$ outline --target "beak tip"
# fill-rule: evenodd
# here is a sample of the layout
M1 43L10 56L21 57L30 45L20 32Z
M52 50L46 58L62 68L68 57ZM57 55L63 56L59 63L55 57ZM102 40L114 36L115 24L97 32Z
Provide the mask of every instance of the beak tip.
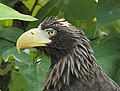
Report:
M20 46L17 40L16 48L18 53L20 54Z
M20 54L20 48L18 47L16 47L18 53Z

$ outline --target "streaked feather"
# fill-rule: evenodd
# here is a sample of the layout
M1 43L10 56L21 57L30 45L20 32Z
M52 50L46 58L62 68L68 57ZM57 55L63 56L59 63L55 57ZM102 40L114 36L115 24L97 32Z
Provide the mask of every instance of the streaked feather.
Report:
M107 81L102 79L108 78L103 74L103 72L98 65L97 66L96 60L93 54L94 53L90 45L90 41L89 40L85 35L83 31L79 30L63 19L58 19L55 17L48 17L50 18L46 18L40 26L40 27L43 31L46 28L52 28L56 29L57 32L58 30L57 36L53 36L51 39L53 40L53 43L47 45L47 47L38 48L42 51L42 52L50 56L51 58L52 65L51 66L45 80L45 89L53 89L49 91L74 91L72 90L81 91L110 91L108 90L102 90L98 88L95 88L97 90L94 90L92 89L93 84L97 87L97 85L101 86L103 84L99 84L98 81L102 83L102 82ZM71 84L78 88L77 89L73 87L75 89L71 89ZM100 79L100 76L98 76L102 74L103 78ZM86 90L85 86L89 88ZM109 84L114 84L113 82ZM107 85L105 84L103 85L105 85L104 87ZM46 90L44 91L48 91L50 90ZM77 85L82 84L79 86ZM74 82L73 80L75 80L75 82ZM75 83L75 85L73 84ZM93 90L89 90L91 89ZM113 91L112 89L111 91ZM119 89L118 91L120 91ZM117 88L117 85L116 86ZM109 87L110 89L110 86ZM64 90L65 89L67 90Z

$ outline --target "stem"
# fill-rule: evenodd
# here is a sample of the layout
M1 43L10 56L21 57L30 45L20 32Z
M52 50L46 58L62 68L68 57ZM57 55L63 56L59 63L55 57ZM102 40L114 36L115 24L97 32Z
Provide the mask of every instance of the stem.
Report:
M35 0L35 2L31 10L31 14L32 14L35 8L38 3L38 0Z
M89 39L91 41L93 41L99 38L100 37L97 37Z

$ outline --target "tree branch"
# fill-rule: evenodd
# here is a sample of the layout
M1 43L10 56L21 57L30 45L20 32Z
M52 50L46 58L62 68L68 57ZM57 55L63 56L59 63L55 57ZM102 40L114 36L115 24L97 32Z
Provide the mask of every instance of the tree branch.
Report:
M32 14L35 8L38 3L38 0L35 0L35 2L31 10L31 14Z

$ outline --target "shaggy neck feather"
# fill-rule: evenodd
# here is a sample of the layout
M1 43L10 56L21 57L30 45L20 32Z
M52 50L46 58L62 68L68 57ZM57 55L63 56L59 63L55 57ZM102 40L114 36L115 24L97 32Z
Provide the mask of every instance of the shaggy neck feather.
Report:
M45 89L51 89L49 88L58 87L56 88L61 89L63 85L65 85L69 86L72 77L75 77L79 79L84 79L82 80L87 81L89 78L93 76L95 71L96 71L97 67L97 65L95 61L95 59L93 55L93 52L90 46L89 45L84 43L84 45L80 44L79 46L79 44L65 56L58 60L55 58L54 58L50 61L54 61L58 62L51 66L51 67L46 77L45 85Z

